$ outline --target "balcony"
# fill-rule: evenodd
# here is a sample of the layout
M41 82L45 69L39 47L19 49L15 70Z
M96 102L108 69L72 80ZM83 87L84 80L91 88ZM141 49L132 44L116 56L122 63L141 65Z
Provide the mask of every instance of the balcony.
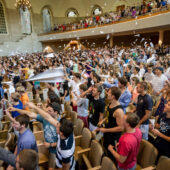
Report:
M126 35L131 34L135 32L152 32L160 29L164 29L169 30L170 28L170 10L166 11L162 11L158 13L150 14L149 14L145 16L140 16L134 19L125 20L123 21L119 21L115 23L99 26L81 29L76 30L72 31L61 32L55 33L56 32L46 34L42 34L38 36L39 41L44 42L51 42L59 40L79 39L83 38L96 36L101 37L108 34L115 35Z

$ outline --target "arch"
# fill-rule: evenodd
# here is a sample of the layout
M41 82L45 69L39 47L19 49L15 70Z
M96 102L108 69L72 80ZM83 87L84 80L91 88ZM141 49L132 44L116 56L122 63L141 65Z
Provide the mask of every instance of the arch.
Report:
M3 4L2 0L0 0L0 35L8 34L7 25L6 15L4 3Z
M31 13L30 9L29 9L26 7L22 8L19 8L20 17L21 23L21 30L22 34L28 34L28 35L32 33L33 31L32 24L32 20Z
M44 32L48 32L52 30L54 24L53 17L53 13L50 6L49 5L45 5L41 10L42 22L43 30ZM47 15L46 16L46 22L44 16L44 11Z
M74 8L70 8L66 11L65 16L69 18L74 17L78 17L79 15L78 11Z
M102 8L98 5L94 5L94 6L91 12L91 15L101 15L103 12Z

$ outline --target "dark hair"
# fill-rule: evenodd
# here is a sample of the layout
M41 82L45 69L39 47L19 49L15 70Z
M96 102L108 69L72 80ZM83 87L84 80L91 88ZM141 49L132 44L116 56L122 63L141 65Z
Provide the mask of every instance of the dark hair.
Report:
M65 119L67 118L62 118L60 121L60 132L62 132L65 137L68 138L73 132L73 123L69 120Z
M79 79L81 79L81 74L79 73L74 73L74 76Z
M135 69L137 72L137 74L140 70L140 68L139 67L135 67Z
M97 79L97 83L99 83L101 80L100 76L96 73L94 73L93 75L93 79L95 77Z
M121 94L121 90L117 87L112 87L108 90L110 90L112 95L115 96L115 99L118 100Z
M128 82L126 78L124 77L120 77L119 76L118 81L122 84L120 85L127 86L127 82Z
M142 82L137 83L139 84L143 87L145 91L148 89L148 85L147 82L144 81Z
M29 117L28 116L24 114L25 115L20 115L16 117L16 121L20 123L20 125L25 125L26 129L28 127L29 121Z
M139 79L136 77L132 77L132 81L135 81L136 86L139 82Z
M134 128L138 125L139 121L140 120L138 115L135 113L129 113L127 117L126 122L129 123L130 127Z
M53 102L60 103L61 102L60 99L55 92L49 89L48 93L48 97L51 103Z
M132 66L131 65L127 65L128 69L131 70Z
M26 149L22 150L19 154L19 164L20 168L23 168L25 170L36 170L36 169L38 165L38 159L39 161L38 156L38 155L36 151L29 149Z
M61 106L57 103L55 102L53 102L48 105L48 106L53 108L54 112L56 112L57 111L59 115L61 111Z
M87 85L86 84L82 84L78 87L84 91L88 90L87 89Z
M103 89L101 85L97 84L93 87L97 89L97 92L101 93Z

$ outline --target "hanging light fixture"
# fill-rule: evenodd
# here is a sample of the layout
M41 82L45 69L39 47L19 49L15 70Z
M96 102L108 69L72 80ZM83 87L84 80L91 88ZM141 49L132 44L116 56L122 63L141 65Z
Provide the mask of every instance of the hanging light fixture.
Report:
M28 0L16 0L15 6L17 9L22 8L24 10L26 9L24 8L30 9L32 7L30 1Z

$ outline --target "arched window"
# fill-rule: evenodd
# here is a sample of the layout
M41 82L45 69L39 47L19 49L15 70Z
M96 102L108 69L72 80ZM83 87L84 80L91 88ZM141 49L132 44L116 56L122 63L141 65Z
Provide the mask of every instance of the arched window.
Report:
M26 6L25 8L21 8L19 9L20 11L21 22L21 26L22 34L31 34L32 30L31 19L31 14L28 8Z
M52 19L50 10L48 8L44 8L42 11L43 23L43 28L44 32L50 32L52 28L51 19Z
M66 11L66 15L68 18L71 17L78 17L78 15L79 15L77 10L73 8L71 8Z
M101 15L102 13L102 8L99 6L97 5L96 4L92 10L92 15Z
M0 0L0 34L7 34L7 28L6 23L4 10L2 2Z

